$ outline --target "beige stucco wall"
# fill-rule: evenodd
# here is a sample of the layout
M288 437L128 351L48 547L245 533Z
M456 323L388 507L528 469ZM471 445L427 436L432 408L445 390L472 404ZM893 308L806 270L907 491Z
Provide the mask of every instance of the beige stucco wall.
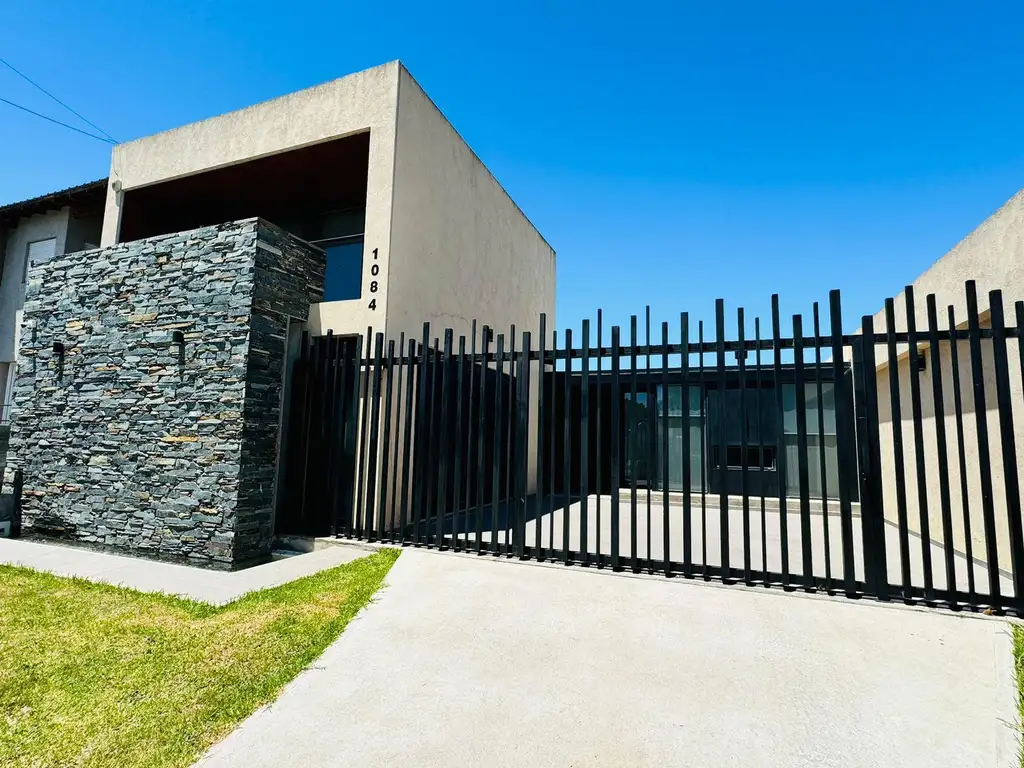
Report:
M966 327L965 280L976 280L980 313L987 314L990 289L1002 289L1007 325L1016 325L1013 303L1024 298L1024 191L1017 194L914 282L916 323L923 342L927 326L926 295L934 292L938 308L939 328L948 328L947 306L954 305L958 327ZM932 377L938 372L942 384L949 470L948 476L954 525L954 545L963 553L965 542L953 400L953 383L949 343L941 343L938 363L919 345L926 360L926 370L917 374L921 384L929 533L933 540L943 542L941 515ZM963 340L958 345L964 428L965 460L973 556L986 560L977 432L969 347ZM1003 472L991 341L982 340L982 368L985 387L985 402L1000 569L1010 569L1005 477ZM880 346L876 350L883 476L884 508L886 519L897 520L896 494L889 374L885 348ZM908 516L911 530L921 532L917 472L906 344L900 346L899 370ZM1012 339L1007 346L1018 466L1024 462L1024 400L1017 343ZM896 330L906 331L906 307L902 294L895 301ZM876 332L886 331L884 310L874 318Z
M331 328L340 333L365 332L367 325L382 327L386 313L388 264L390 249L392 189L399 62L393 62L249 107L117 146L112 151L110 182L120 181L126 191L370 130L365 229L364 296L359 300L326 303L317 307L310 319L310 329L317 334ZM108 187L102 242L105 247L118 241L121 196ZM369 309L368 288L373 248L377 248L381 274L375 312Z
M23 278L29 242L56 238L55 255L65 254L69 222L69 208L61 210L20 219L17 226L6 230L5 242L0 243L6 247L6 256L3 262L3 273L0 282L0 362L13 362L16 358L24 292Z
M421 339L423 321L431 322L431 335L441 337L446 327L454 330L456 349L459 335L466 335L469 350L472 320L478 320L477 350L481 348L479 332L484 324L507 336L511 325L516 325L517 349L521 349L521 332L531 330L536 349L539 315L546 312L549 329L554 327L555 252L412 77L403 67L400 72L387 329L388 338L398 339L401 332ZM538 403L535 385L531 405L530 431L536 436ZM530 479L535 478L535 455L530 455Z

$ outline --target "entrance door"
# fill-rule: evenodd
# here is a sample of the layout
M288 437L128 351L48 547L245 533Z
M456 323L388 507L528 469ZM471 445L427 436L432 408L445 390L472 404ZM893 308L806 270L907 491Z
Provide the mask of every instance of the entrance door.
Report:
M286 437L282 447L282 459L285 463L284 481L275 521L275 535L324 536L352 519L360 375L358 337L314 337L304 341L300 356L294 363L290 385Z

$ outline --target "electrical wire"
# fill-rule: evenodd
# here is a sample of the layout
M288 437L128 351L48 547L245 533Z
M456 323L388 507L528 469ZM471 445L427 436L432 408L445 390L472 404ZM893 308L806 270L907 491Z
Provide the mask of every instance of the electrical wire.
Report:
M0 62L63 107L94 129L105 136L109 143L116 144L116 140L101 128L90 121L26 75L0 56Z
M93 134L70 125L15 103L0 96L0 101L11 106L43 119L81 134L112 145L116 145L116 141L112 139Z

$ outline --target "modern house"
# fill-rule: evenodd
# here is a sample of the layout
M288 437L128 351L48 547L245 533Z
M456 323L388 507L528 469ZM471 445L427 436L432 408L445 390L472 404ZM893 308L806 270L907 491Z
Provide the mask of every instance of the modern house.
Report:
M838 382L860 373L849 365L794 363L792 338L778 367L747 352L705 376L692 346L686 372L666 363L653 376L635 356L616 385L564 362L531 365L529 398L515 402L522 369L471 360L462 385L452 358L425 366L386 359L350 381L352 359L423 341L424 322L432 328L427 344L448 329L472 351L531 332L539 350L542 313L554 331L555 252L398 61L394 62L322 85L112 148L109 178L0 209L5 248L0 297L0 380L9 444L2 492L10 505L16 477L22 478L21 519L24 532L228 568L267 557L276 534L320 535L330 530L336 510L378 506L381 525L394 525L399 495L361 497L365 477L408 481L425 513L438 521L471 498L501 502L528 495L618 494L613 484L662 491L694 493L812 498L828 510L838 495L857 501L856 451L839 459L835 394ZM875 352L885 517L895 523L899 507L890 478L906 464L905 512L918 533L919 503L946 479L953 484L954 518L972 520L972 537L982 542L981 467L999 473L999 441L980 441L975 418L958 419L946 395L945 431L966 430L967 456L945 479L935 447L935 414L923 413L924 484L917 486L910 352L903 344L897 359L903 447L893 424L886 348ZM956 306L956 325L963 327L963 279L976 279L984 302L989 288L1001 288L1009 301L1024 297L1024 196L1021 192L915 282L916 292ZM913 376L927 393L937 367L947 394L953 390L949 355L936 367L922 342ZM969 344L958 342L964 411L974 414ZM990 394L983 422L994 436L1001 428ZM996 473L991 504L1005 507L1005 487ZM1009 547L1006 514L1000 514L1000 561ZM907 330L905 304L895 302L895 331ZM986 390L993 393L990 345L984 348ZM395 369L410 371L393 402L381 394L402 382ZM525 426L530 437L513 451L511 434ZM931 536L938 530L939 507L930 502ZM915 311L918 328L925 327L925 301ZM399 461L398 435L413 444ZM1017 420L1016 443L1024 446L1024 424Z
M346 337L381 331L390 340L418 337L425 321L469 335L471 317L495 327L531 328L542 312L554 319L555 253L399 61L393 62L316 87L112 148L109 180L2 209L6 238L0 353L12 426L4 489L10 494L15 469L24 475L22 518L25 532L50 533L89 543L216 564L238 564L270 553L284 390L295 340L301 332Z

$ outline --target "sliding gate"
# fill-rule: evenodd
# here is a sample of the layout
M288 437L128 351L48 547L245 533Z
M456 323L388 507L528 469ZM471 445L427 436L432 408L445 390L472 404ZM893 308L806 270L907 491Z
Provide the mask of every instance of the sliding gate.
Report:
M1015 303L1016 326L1006 326L1001 292L990 291L987 310L979 311L976 287L968 282L965 313L950 305L940 323L934 295L921 311L909 287L899 303L886 301L882 328L868 315L855 334L842 334L840 293L831 292L824 332L816 303L809 318L793 314L784 327L777 295L767 323L738 311L730 334L723 301L716 302L713 329L683 313L672 324L631 321L628 330L583 320L580 335L550 332L542 314L534 332L497 333L473 323L468 338L446 330L437 338L425 324L420 341L386 340L379 332L348 341L327 337L307 340L294 374L285 491L295 514L325 534L593 567L964 607L1020 611L1024 597L1024 541L1016 441L1021 434L1024 302Z

